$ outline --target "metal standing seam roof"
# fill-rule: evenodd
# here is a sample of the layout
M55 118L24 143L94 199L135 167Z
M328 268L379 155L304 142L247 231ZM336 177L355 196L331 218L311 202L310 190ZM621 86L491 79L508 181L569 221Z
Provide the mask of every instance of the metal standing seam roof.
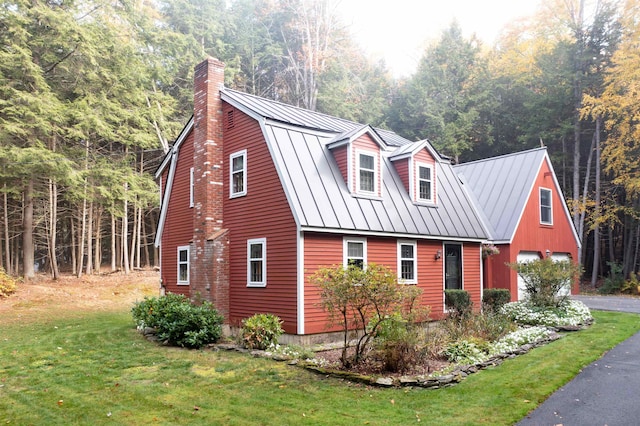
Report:
M437 206L420 205L413 202L389 158L391 151L382 150L382 185L380 198L370 198L351 194L327 144L362 129L363 125L226 89L222 92L224 100L256 117L262 117L262 127L284 189L299 227L335 232L372 233L401 235L405 237L483 240L488 237L479 215L449 162L436 159ZM412 143L389 131L373 129L395 151L398 146Z
M547 154L546 148L543 147L525 151L477 161L455 165L454 169L456 173L460 174L473 193L479 207L489 223L492 241L510 241L513 237L543 161Z

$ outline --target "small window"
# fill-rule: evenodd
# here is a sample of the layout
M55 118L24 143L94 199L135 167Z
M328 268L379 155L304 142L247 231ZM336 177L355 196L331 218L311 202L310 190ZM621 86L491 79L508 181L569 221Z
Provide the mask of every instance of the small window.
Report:
M398 275L402 282L408 284L415 284L417 281L417 251L415 242L407 241L398 242Z
M178 254L177 263L177 285L189 285L189 246L179 246L177 256Z
M194 178L194 169L192 166L190 169L190 184L189 205L190 207L194 207L194 183L195 185Z
M357 187L359 192L370 193L377 194L376 158L375 154L359 152L357 158L358 163L357 166Z
M345 239L343 248L344 258L344 267L352 266L356 266L362 269L366 267L367 260L366 259L366 239Z
M247 177L246 169L247 155L246 149L244 150L230 155L230 198L246 195Z
M550 189L540 188L540 224L551 225L553 224L552 209L552 193Z
M247 249L247 268L248 282L247 286L254 287L266 287L266 239L264 238L258 239L248 240Z
M418 165L418 200L421 201L433 202L433 170L431 166L423 165Z

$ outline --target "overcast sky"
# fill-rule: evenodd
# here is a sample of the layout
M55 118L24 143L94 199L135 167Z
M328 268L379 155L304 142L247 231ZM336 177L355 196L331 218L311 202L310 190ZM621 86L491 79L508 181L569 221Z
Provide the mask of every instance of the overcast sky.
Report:
M407 76L414 72L427 42L438 38L442 30L447 28L456 19L467 38L474 33L485 43L491 45L502 28L508 23L522 17L531 16L535 11L541 0L341 0L337 7L345 22L349 26L357 42L374 58L383 57L394 76Z

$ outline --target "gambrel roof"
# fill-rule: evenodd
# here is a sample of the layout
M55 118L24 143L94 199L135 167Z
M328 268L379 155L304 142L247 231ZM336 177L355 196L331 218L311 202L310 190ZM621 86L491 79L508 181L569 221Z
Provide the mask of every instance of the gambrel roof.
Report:
M552 173L555 188L562 199L562 194L549 158L546 147L542 147L516 153L455 165L454 169L470 189L482 214L486 218L485 222L490 232L492 240L499 243L507 243L511 242L515 234L538 175L545 160ZM570 214L565 202L563 203L564 211L568 221L572 223ZM571 225L576 241L580 244L575 228Z
M436 156L437 202L433 207L413 203L389 158L398 147L404 145L416 146L392 132L368 127L360 124L309 111L224 88L222 99L260 121L272 156L297 224L301 230L317 230L327 232L342 232L401 235L406 237L469 240L485 240L488 235L478 214L460 180L454 172L449 162ZM382 149L382 193L380 198L360 197L351 193L327 145L367 130L367 127L375 132L385 145Z

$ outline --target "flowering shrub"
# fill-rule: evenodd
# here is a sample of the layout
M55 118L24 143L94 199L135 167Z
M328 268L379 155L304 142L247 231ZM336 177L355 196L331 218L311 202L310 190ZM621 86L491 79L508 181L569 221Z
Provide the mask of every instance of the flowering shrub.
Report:
M281 326L282 320L277 316L273 314L256 314L242 320L241 337L244 346L250 349L257 349L262 350L267 349L270 345L277 344L278 338L284 331Z
M591 320L592 318L589 308L580 301L572 300L568 300L564 304L557 308L538 308L527 302L512 302L504 305L500 311L517 323L526 325L563 326L574 326L585 323Z
M496 342L492 346L491 353L496 354L508 352L512 352L522 345L532 343L547 338L551 333L546 327L534 326L533 327L523 328L508 334Z

